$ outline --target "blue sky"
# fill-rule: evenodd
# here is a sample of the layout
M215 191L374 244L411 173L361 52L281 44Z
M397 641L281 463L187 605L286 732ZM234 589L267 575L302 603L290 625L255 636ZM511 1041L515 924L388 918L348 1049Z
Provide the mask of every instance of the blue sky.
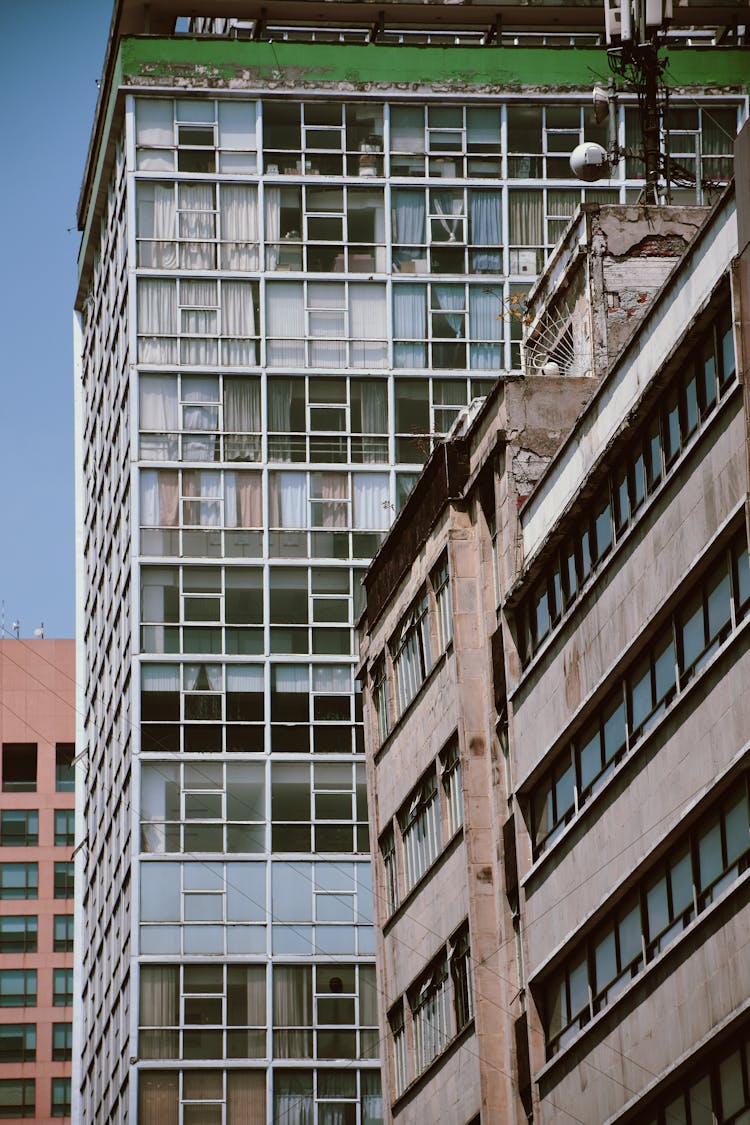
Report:
M0 0L0 90L4 112L4 170L0 180L0 209L5 218L0 286L2 408L0 412L0 598L6 631L18 619L22 636L30 636L43 620L47 636L73 636L74 626L74 511L72 313L79 234L76 228L76 205L95 105L111 13L111 0Z

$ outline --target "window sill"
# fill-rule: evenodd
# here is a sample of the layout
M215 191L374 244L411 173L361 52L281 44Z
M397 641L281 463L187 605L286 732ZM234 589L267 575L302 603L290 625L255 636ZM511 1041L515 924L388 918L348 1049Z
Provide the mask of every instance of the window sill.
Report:
M570 1057L607 1017L617 1010L636 989L649 979L649 975L668 958L672 956L683 944L737 893L750 882L750 869L747 869L727 890L696 917L668 946L646 965L644 969L632 979L626 988L616 996L612 1002L597 1012L576 1037L544 1064L542 1068L534 1075L534 1081L539 1084L552 1075L559 1065Z
M474 1016L470 1021L455 1035L443 1049L418 1076L412 1080L391 1104L391 1111L394 1115L406 1106L426 1084L433 1075L447 1060L458 1049L475 1033L475 1025Z
M375 752L374 757L374 764L378 765L381 759L385 754L413 712L424 693L447 661L448 656L452 653L453 645L452 640L437 659L425 677L414 696L404 711L396 721L386 737Z
M420 892L458 847L459 843L463 840L464 832L462 824L454 834L419 880L415 883L382 925L383 938L387 935L410 906Z
M706 424L692 435L682 455L673 462L662 477L655 491L645 500L635 520L631 521L624 533L609 549L600 567L593 571L580 590L577 598L564 610L559 619L521 672L515 684L508 692L508 698L512 700L535 671L550 647L558 640L577 611L582 609L602 578L607 574L614 560L618 558L637 530L656 506L663 495L678 478L680 469L685 467L703 443L703 439L715 429L717 419L726 415L728 403L739 397L738 408L741 404L741 383L737 381L729 388ZM524 577L512 592L514 608L519 605L533 584ZM566 519L567 513L558 522L563 523Z
M590 796L583 805L570 819L556 838L534 861L531 867L519 881L524 888L540 874L551 856L559 852L560 848L577 826L581 825L624 769L637 758L680 707L683 701L689 698L696 685L701 683L715 665L750 628L750 611L746 611L745 617L699 670L693 673L683 688L674 694L670 701L650 727L622 757L597 791ZM737 515L736 511L731 513L724 525L705 548L702 556L706 555L734 522ZM665 606L674 601L678 593L675 589L665 601ZM554 753L545 755L541 761L554 759ZM557 740L557 747L564 745L567 739ZM534 771L540 776L539 766Z

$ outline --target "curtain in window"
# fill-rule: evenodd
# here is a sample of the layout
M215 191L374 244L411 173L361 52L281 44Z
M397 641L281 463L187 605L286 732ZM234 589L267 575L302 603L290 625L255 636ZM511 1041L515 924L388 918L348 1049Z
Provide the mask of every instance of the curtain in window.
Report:
M214 240L215 236L214 187L210 184L179 184L178 189L180 251L180 268L193 269L212 269L216 267Z
M437 305L441 312L445 313L448 324L456 339L463 338L464 319L463 312L465 305L465 296L463 288L455 285L433 285L433 292ZM449 310L461 310L461 315L452 312Z
M424 112L422 107L396 107L391 111L390 126L391 150L395 152L424 153L425 149L424 128Z
M302 284L297 282L268 283L266 291L268 349L268 365L304 367L304 344L305 328L303 294Z
M485 292L477 287L470 287L469 308L470 339L483 341L471 344L471 369L489 370L499 368L501 359L502 323L500 302L494 294Z
M174 269L177 265L177 259L175 237L175 221L176 217L174 188L172 184L149 183L140 183L138 187L137 202L137 224L138 238L145 241L139 242L138 253L139 265L148 268Z
M259 379L224 378L224 429L229 436L225 443L225 458L230 461L260 461L261 401Z
M354 508L353 517L353 526L358 529L375 530L384 530L389 526L390 500L387 474L355 473L353 477Z
M311 495L315 501L314 506L313 525L317 527L338 528L348 527L348 505L349 493L348 478L345 473L332 472L328 473L313 473L311 480Z
M143 430L170 432L178 429L177 392L177 381L173 375L153 375L143 374L139 381L140 427Z
M350 313L350 362L353 367L381 368L387 363L385 287L378 285L363 285L351 284L349 291Z
M222 687L222 666L218 664L202 664L183 665L183 672L184 690L189 691L220 691Z
M173 130L174 104L171 99L161 99L140 98L136 99L136 138L138 144L160 147L168 147L174 145Z
M471 258L473 271L502 272L502 221L501 196L499 192L491 191L471 191L469 196L470 237L472 246L488 247L490 249L474 250Z
M275 665L272 669L272 686L274 691L282 693L305 693L309 691L309 673L307 665Z
M343 283L318 282L310 282L307 289L310 344L309 351L310 364L314 366L333 367L346 366L346 335L346 291Z
M292 460L292 446L293 440L289 435L291 427L291 410L293 393L293 384L291 379L274 378L268 380L268 428L271 433L276 434L287 435L286 441L280 437L273 437L273 456L279 460Z
M270 519L272 527L298 529L307 527L307 518L306 505L307 493L305 476L301 473L281 473L270 474Z
M149 1056L155 1058L178 1058L178 1036L173 1032L166 1029L179 1027L179 966L147 965L141 967L140 1021L141 1027L161 1029L148 1034Z
M426 336L426 287L421 285L394 286L393 295L394 330L394 366L399 367L424 367L426 362L426 347L423 341Z
M312 1026L311 970L307 967L277 965L273 968L273 1003L274 1049L278 1055L289 1058L306 1057L309 1052L309 1040L306 1031L295 1030L302 1028L306 1029ZM300 690L296 688L281 687L277 682L277 691Z
M227 680L227 691L237 693L261 693L264 689L264 671L262 665L228 665L226 670ZM264 982L260 994L264 996ZM250 983L247 987L250 991ZM255 1022L251 1018L250 1023Z
M178 525L178 476L176 471L164 470L142 470L140 476L141 527L173 527Z
M314 1117L314 1105L311 1075L307 1072L276 1072L274 1078L274 1121L280 1125L312 1125Z
M362 1125L382 1125L383 1119L383 1102L380 1076L376 1071L362 1071L360 1075L362 1094Z
M162 280L140 279L138 283L138 331L139 335L138 354L139 361L145 363L176 363L177 359L176 339L168 337L176 336L177 324L176 283L171 280Z
M266 1086L264 1070L230 1070L227 1074L227 1125L266 1125Z
M266 253L266 268L271 271L277 268L279 260L280 221L281 217L281 188L266 186L265 191L265 231Z
M393 192L393 240L395 244L404 245L419 245L425 243L425 199L423 191L397 190Z
M224 476L225 500L225 527L230 528L262 528L262 487L260 474L256 472L243 472L225 471Z
M372 381L362 382L361 387L362 432L367 435L383 435L388 433L387 385L385 381Z
M179 1071L157 1071L145 1070L139 1077L139 1108L138 1119L141 1125L177 1125L179 1116Z
M318 665L313 668L314 686L315 691L333 693L348 692L352 691L352 678L351 667L346 665Z
M257 187L242 185L221 185L220 206L222 253L222 269L258 270Z
M179 671L177 665L151 664L141 666L141 681L143 690L163 693L179 691Z
M223 362L230 365L253 365L257 363L257 351L255 317L252 282L234 282L225 281L222 285L222 354Z
M432 190L431 195L431 204L435 214L439 217L439 225L447 233L449 242L455 242L461 228L460 216L463 210L463 197L462 193L445 192Z
M544 247L544 208L542 191L509 191L509 213L510 243L515 246Z
M191 526L210 527L217 528L221 526L221 509L222 485L220 473L211 471L185 470L183 474L183 497L184 495L183 519L185 523Z

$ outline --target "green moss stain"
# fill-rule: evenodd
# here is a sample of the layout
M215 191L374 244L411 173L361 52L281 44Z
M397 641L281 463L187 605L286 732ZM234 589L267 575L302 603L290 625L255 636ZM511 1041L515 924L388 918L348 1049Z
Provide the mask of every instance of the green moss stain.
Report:
M135 37L124 40L121 46L122 71L128 80L164 81L170 84L190 78L192 85L223 85L240 79L285 86L342 83L354 86L385 85L407 88L429 84L444 90L452 86L461 90L480 85L501 88L548 86L586 88L595 80L610 77L605 51L599 48L492 48L369 46L350 44L274 43L180 37L161 39ZM750 70L746 53L740 48L671 51L668 77L671 85L748 85Z

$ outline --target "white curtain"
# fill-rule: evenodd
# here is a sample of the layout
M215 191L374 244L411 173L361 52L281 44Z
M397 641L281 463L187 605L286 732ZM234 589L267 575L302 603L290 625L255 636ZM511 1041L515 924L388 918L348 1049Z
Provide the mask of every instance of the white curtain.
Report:
M222 334L223 362L229 365L247 366L257 364L257 343L254 338L256 334L253 283L249 282L231 281L224 281L222 285Z
M260 474L256 472L244 472L225 471L224 476L225 502L225 527L230 528L258 528L262 526L262 487Z
M544 215L543 196L541 191L509 191L509 215L510 241L513 246L528 247L544 247Z
M265 222L266 266L267 270L274 270L278 267L279 257L280 223L281 217L281 189L277 187L265 187Z
M318 665L313 667L313 682L315 691L331 693L350 692L352 687L352 673L351 666L343 665Z
M178 188L179 220L179 233L181 240L180 249L180 268L193 269L212 269L216 267L215 250L215 216L214 187L210 184L180 184Z
M145 430L170 432L178 429L177 381L174 375L143 374L139 381L140 429Z
M454 242L461 233L461 216L463 209L463 193L458 193L437 191L433 190L431 194L431 202L434 212L439 218L439 224L448 236L448 241Z
M161 99L139 98L136 101L136 140L139 145L146 145L154 147L168 147L174 144L173 126L174 104L171 99Z
M262 665L228 665L226 673L227 677L227 691L238 693L262 693L264 689L264 670ZM244 777L245 766L241 767Z
M353 473L354 510L353 517L353 526L358 529L375 530L385 530L389 525L390 502L388 474L375 474Z
M138 332L139 336L138 355L139 361L143 363L176 363L177 359L176 339L177 321L176 283L172 280L140 279L138 283Z
M347 347L346 342L346 291L343 283L309 282L307 291L309 312L310 361L312 366L333 367L346 366Z
M445 313L448 324L456 339L463 338L465 297L463 287L452 285L433 285L433 292L440 310ZM450 310L462 310L461 316L456 312Z
M225 458L229 461L260 461L261 450L260 446L261 412L260 382L258 379L224 378L224 429L226 434L225 441Z
M168 527L177 525L178 476L176 471L150 470L142 470L140 474L140 521L142 527Z
M220 185L220 209L222 252L222 269L257 270L259 262L258 253L257 190L256 186L238 185Z
M220 691L222 687L222 666L218 664L202 664L193 664L183 665L183 674L184 690L189 691Z
M362 1125L383 1125L383 1102L380 1076L377 1071L364 1070L359 1073L362 1086Z
M307 665L276 665L272 667L273 688L276 692L287 693L305 693L309 691L309 673Z
M268 364L274 366L285 366L300 367L304 366L304 344L305 330L303 288L300 282L268 283L266 290L268 350Z
M186 280L181 282L180 292L181 316L181 332L190 337L181 341L181 359L183 363L200 365L217 363L216 339L217 329L217 287L215 281Z
M169 664L148 664L141 667L141 680L143 691L163 692L179 692L179 669L177 665Z
M493 191L471 191L469 195L470 237L472 246L479 246L484 249L472 251L472 270L500 273L502 269L502 214L500 193Z
M425 199L423 191L405 190L396 190L393 194L393 240L395 244L409 246L425 244Z
M351 367L383 368L387 362L385 288L379 285L351 284L349 290L350 314L350 345Z
M306 528L308 523L306 508L307 492L305 475L301 473L281 472L270 475L270 517L272 527L295 529Z
M369 380L361 383L362 432L367 435L381 435L388 433L387 382L381 381Z
M471 344L471 368L484 370L496 369L500 366L502 331L501 306L496 296L474 286L470 288L469 307L470 338L481 342Z
M390 119L390 142L391 150L395 152L424 153L425 149L424 124L424 111L422 107L409 107L401 106L392 108Z
M184 515L184 522L190 526L221 527L221 510L222 484L220 472L197 470L184 470L183 475Z
M393 295L394 330L394 367L424 367L426 363L426 346L423 341L426 335L426 288L422 285L394 286Z
M177 259L175 237L175 220L176 216L174 186L169 184L143 182L138 185L137 204L137 229L139 241L138 254L139 265L148 268L175 269L177 265Z

